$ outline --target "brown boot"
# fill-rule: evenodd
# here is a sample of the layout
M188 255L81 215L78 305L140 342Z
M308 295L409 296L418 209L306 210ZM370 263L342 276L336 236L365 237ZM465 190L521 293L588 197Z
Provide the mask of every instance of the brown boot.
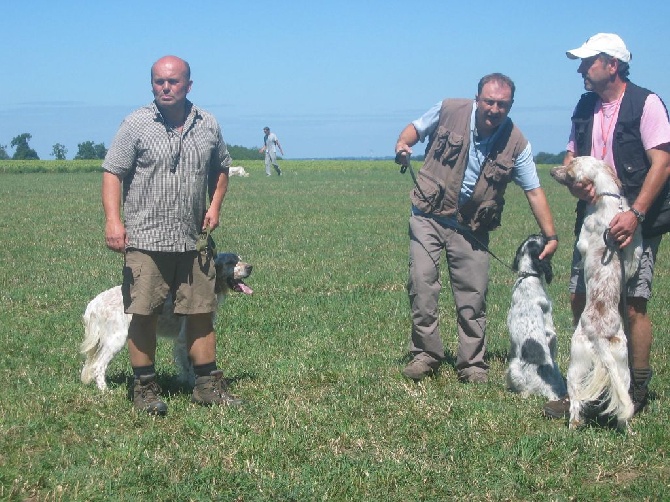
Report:
M631 384L631 390L630 392L634 407L634 414L637 414L642 411L647 406L648 400L648 385L651 379L653 373L650 368L639 369L633 368L631 372L632 379Z
M432 376L436 373L439 363L437 362L429 362L423 359L415 357L406 365L402 372L405 377L418 382L427 377Z
M167 412L167 406L159 397L161 390L157 382L155 373L151 373L153 374L140 376L140 379L134 379L133 394L133 403L135 408L153 415L157 415L164 416Z
M210 373L210 375L197 377L191 400L195 403L203 405L211 405L215 404L219 405L238 406L244 402L235 396L227 392L227 384L224 378L222 370L215 370Z

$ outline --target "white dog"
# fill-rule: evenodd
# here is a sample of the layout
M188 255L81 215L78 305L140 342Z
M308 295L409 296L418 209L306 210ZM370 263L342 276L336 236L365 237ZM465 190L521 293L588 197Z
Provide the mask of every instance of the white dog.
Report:
M518 247L512 268L519 274L512 290L512 298L507 320L510 339L509 365L506 376L508 389L527 397L532 394L543 395L552 401L561 398L567 394L565 382L556 362L557 340L552 315L552 303L545 289L545 283L551 283L553 272L549 259L538 259L546 243L542 235L536 234L529 237Z
M80 349L86 358L81 374L81 380L85 385L94 380L101 391L106 389L105 375L107 367L111 360L126 345L129 323L133 315L124 313L121 286L116 286L99 294L88 304L83 317L85 332L85 337ZM174 339L174 357L180 368L180 380L193 383L194 377L186 346L185 317L174 314L172 299L169 296L157 321L157 335ZM220 306L229 290L249 294L254 292L242 281L252 273L252 265L241 261L238 256L232 253L219 253L215 256L216 278L215 288Z
M620 193L621 186L611 167L605 163L592 157L577 157L567 166L553 168L551 174L558 181L569 186L575 182L592 183L596 191L597 201L589 206L578 238L577 247L581 254L586 284L586 304L572 338L569 368L567 375L568 392L570 399L570 428L576 428L583 422L584 406L593 406L601 415L616 417L618 428L625 428L627 421L633 416L633 405L629 395L630 375L628 364L627 341L619 310L619 304L626 281L636 273L642 252L640 226L636 231L633 242L620 251L618 245L610 241L608 230L611 221L618 212L628 211L629 206L625 198Z
M229 176L235 176L248 177L249 173L246 171L244 167L240 166L232 166L230 167L229 168Z

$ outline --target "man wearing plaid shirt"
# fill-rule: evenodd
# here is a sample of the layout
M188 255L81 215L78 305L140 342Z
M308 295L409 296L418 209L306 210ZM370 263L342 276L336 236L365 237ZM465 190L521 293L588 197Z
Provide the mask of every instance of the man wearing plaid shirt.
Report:
M136 409L159 415L167 414L167 405L161 400L154 367L156 347L156 321L168 294L174 294L174 313L186 316L187 345L196 376L192 400L203 405L216 404L239 405L242 401L228 393L222 372L217 368L215 357L216 342L212 315L218 305L214 289L216 275L212 252L195 250L198 237L203 230L219 227L221 205L228 187L228 172L231 160L218 123L212 115L194 105L186 97L192 86L189 63L174 56L164 56L151 67L151 79L154 102L128 115L121 125L103 163L102 198L106 221L105 236L108 248L124 254L123 293L125 312L133 315L128 334L128 348L134 375L133 401Z

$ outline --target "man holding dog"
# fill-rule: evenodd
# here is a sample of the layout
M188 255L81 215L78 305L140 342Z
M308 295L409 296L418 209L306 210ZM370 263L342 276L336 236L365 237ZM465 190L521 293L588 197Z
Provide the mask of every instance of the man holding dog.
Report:
M553 255L558 245L553 220L545 194L540 185L530 145L508 116L513 103L515 86L510 78L498 72L481 78L475 99L447 99L437 104L417 120L407 125L398 138L395 148L397 162L407 168L414 144L429 137L425 161L418 173L415 188L411 194L411 214L409 224L410 254L408 291L411 309L412 329L409 350L413 357L403 370L403 375L417 382L435 373L445 356L439 331L438 302L441 288L440 271L441 252L445 250L458 321L458 348L456 358L456 370L460 382L487 382L489 366L485 359L486 345L486 300L489 276L489 232L500 227L506 187L512 180L523 189L533 214L545 238L545 244L540 259Z
M135 408L152 414L165 415L168 406L161 400L154 367L156 348L156 321L168 294L174 295L175 314L186 315L187 346L196 377L192 401L202 405L219 404L236 405L242 402L228 393L222 372L217 368L212 315L218 305L214 291L216 274L212 253L208 246L196 246L200 235L219 226L221 205L227 190L231 159L218 124L212 115L197 107L186 98L191 89L190 68L187 62L174 56L165 56L154 63L151 69L151 82L154 102L128 115L121 125L103 163L102 198L106 221L105 230L106 245L111 249L124 254L123 295L125 312L133 315L128 334L128 348L134 375L133 400ZM124 221L120 216L123 203ZM211 202L207 208L207 193Z
M567 165L575 156L593 156L614 167L631 209L614 217L610 224L610 234L622 248L630 244L636 228L642 225L643 253L638 272L626 285L626 313L629 322L628 347L631 374L631 394L636 414L646 406L648 399L648 385L652 375L650 360L652 341L652 327L647 311L647 304L650 297L655 263L662 235L670 229L670 124L665 106L657 95L632 83L628 78L632 56L624 42L617 34L599 33L590 38L579 48L567 51L568 58L581 60L577 71L583 76L586 93L581 96L572 116L572 128L563 164ZM586 296L583 272L578 266L580 255L575 247L570 285L573 322L577 323L584 309ZM592 185L575 184L570 190L578 198L575 234L579 233L587 204L597 198ZM552 418L563 418L569 416L569 397L546 403L543 409L545 416Z

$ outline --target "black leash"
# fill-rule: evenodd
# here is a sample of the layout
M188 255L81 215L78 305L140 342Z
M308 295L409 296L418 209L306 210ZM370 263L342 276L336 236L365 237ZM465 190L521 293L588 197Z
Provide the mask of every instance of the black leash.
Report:
M400 165L400 173L404 174L408 168L414 184L419 193L423 199L430 207L433 212L438 213L438 210L426 196L419 185L414 171L411 165L410 156L407 152L399 151L395 157L395 163ZM456 231L471 238L491 256L509 270L516 274L512 267L505 263L490 250L490 248L480 241L473 232L463 226L459 225L456 227L451 227Z
M621 315L623 323L624 333L629 340L630 338L630 323L627 308L627 283L625 273L625 265L623 256L623 252L616 241L611 237L609 227L603 232L603 240L608 250L614 254L615 251L619 257L621 273L621 285L622 283L620 298L622 309ZM604 196L609 196L619 199L619 211L624 212L622 197L620 194L609 192L603 192L597 195ZM611 256L607 261L611 260Z

